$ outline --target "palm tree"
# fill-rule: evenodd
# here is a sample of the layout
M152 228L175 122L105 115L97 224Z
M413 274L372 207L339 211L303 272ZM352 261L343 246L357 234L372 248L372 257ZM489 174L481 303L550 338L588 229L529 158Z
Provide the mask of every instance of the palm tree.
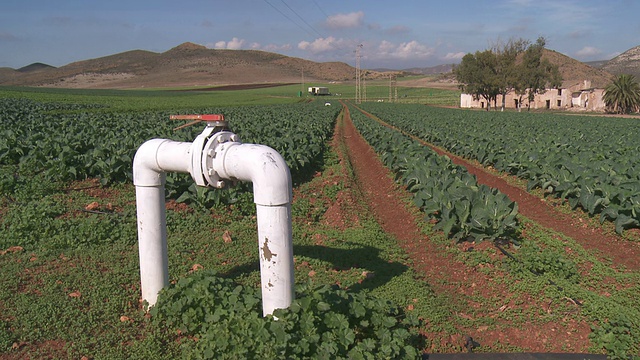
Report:
M611 109L615 113L623 113L625 114L638 111L640 110L640 84L638 83L633 75L622 74L617 76L612 83L605 88L604 96L604 100L608 108Z

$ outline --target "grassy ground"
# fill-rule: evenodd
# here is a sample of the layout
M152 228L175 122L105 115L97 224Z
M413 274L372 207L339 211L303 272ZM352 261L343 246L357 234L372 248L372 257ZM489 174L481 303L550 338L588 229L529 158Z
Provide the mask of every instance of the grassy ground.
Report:
M337 84L333 83L325 84L310 83L303 85L299 84L280 86L268 88L233 91L184 91L198 89L185 89L121 90L66 89L38 88L0 87L0 97L23 97L40 101L50 102L103 104L113 109L131 111L155 110L223 106L271 104L288 103L302 101L309 98L306 92L308 86L325 86L329 88L332 95L320 98L329 102L335 99L355 99L355 85L351 83ZM399 81L396 102L426 103L431 105L454 106L459 106L459 91L413 87L403 87ZM380 100L389 101L389 85L387 81L379 80L369 82L366 88L367 101L375 101ZM298 95L302 91L302 98Z
M640 273L614 270L571 240L523 219L525 246L513 252L519 261L497 255L495 247L478 247L473 251L453 244L439 232L432 232L430 223L423 223L423 232L435 243L475 275L495 279L496 286L508 289L507 298L491 298L460 290L456 277L429 279L415 269L409 255L377 224L372 215L356 206L357 225L340 228L326 223L326 214L343 191L354 191L349 166L339 161L339 149L327 152L321 163L316 164L317 176L296 188L292 210L297 283L332 284L388 299L418 314L428 324L426 349L431 352L463 352L461 334L480 330L484 332L529 331L532 321L543 332L553 331L546 324L564 324L560 329L587 328L590 339L558 334L569 341L564 351L578 349L615 354L638 350ZM47 184L35 177L21 196L4 194L0 199L0 229L5 235L36 237L38 247L0 249L0 358L175 358L181 352L173 330L154 328L139 302L140 292L134 194L131 183L104 188L95 181ZM203 211L170 202L168 217L170 278L173 282L204 270L213 270L246 286L259 287L254 206L249 193L233 206ZM296 86L242 92L206 93L72 91L21 89L1 90L0 96L26 96L38 100L101 103L128 111L209 106L215 101L237 104L298 101L297 95L281 98ZM500 342L480 343L479 351L523 351L528 349ZM543 275L532 274L531 268L544 268ZM449 287L461 293L441 291ZM90 203L95 212L86 211Z

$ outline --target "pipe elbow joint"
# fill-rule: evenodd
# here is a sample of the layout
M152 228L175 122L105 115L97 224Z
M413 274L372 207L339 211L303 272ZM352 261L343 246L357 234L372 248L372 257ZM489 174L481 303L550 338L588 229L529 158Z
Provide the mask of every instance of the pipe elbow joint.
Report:
M157 162L157 153L160 146L167 140L163 139L151 139L141 145L136 152L133 162L133 182L135 186L159 186L164 185L165 178L164 173Z
M179 142L167 139L151 139L142 144L136 152L133 162L133 181L135 186L161 186L165 184L166 172L172 172L191 173L191 163L192 143L188 142Z
M253 182L254 202L259 205L268 206L277 206L292 203L292 184L290 171L283 157L276 150L264 145L230 142L219 145L216 149L216 155L212 165L214 170L223 178L244 181L249 181Z

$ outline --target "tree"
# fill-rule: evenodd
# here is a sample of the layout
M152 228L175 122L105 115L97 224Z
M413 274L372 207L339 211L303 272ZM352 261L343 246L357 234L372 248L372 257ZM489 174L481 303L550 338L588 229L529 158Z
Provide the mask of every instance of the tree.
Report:
M608 109L609 109L615 113L629 114L628 113L640 111L640 84L635 79L634 75L621 74L616 77L611 84L606 87L603 98Z
M518 55L524 51L529 44L529 41L522 39L510 39L505 45L499 41L494 45L492 50L495 55L496 53L496 74L499 91L502 96L502 111L505 108L506 96L509 92L515 89L518 75L517 63Z
M478 51L474 54L469 53L464 56L460 64L454 68L454 73L460 85L459 86L462 91L472 95L475 100L483 98L487 101L487 111L489 110L491 101L495 102L500 91L496 71L497 58L491 50L486 50L482 52Z
M535 99L535 95L545 93L547 88L559 88L562 84L562 78L557 65L552 64L548 59L541 58L547 41L543 37L539 37L535 44L529 45L522 55L522 60L516 69L517 75L514 81L514 87L516 94L520 96L518 103L520 109L523 96L527 94L527 99L529 104Z
M557 66L542 58L543 51L547 41L541 36L534 45L522 39L510 40L505 44L496 43L492 49L465 55L460 64L453 70L462 91L472 95L475 100L482 98L487 100L487 111L492 100L496 104L498 95L502 95L502 106L504 110L506 96L511 90L520 96L517 107L521 107L523 97L527 95L529 102L533 101L536 94L544 93L548 87L560 88L562 80Z

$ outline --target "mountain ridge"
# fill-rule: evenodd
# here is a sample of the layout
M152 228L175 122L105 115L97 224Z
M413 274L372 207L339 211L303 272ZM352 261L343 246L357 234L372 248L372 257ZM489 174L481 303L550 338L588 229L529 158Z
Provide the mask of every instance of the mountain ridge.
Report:
M8 68L0 68L0 85L10 85L87 88L129 88L152 87L199 86L247 83L282 82L300 82L303 75L306 81L342 81L354 79L355 69L347 64L339 62L328 62L318 63L308 60L257 50L233 50L209 49L201 45L187 42L161 53L144 50L132 50L93 59L77 61L57 68L53 67L31 72L21 72ZM374 77L381 74L373 73Z
M70 88L134 88L189 87L246 84L351 81L355 80L355 68L343 62L319 62L258 50L209 49L204 46L190 42L186 42L160 53L144 50L132 50L97 58L77 61L57 68L46 64L34 63L18 69L0 68L0 85L61 87ZM579 61L553 50L545 50L544 56L559 67L566 87L588 79L594 87L604 87L611 81L613 75L630 68L640 68L640 45L606 62L601 69ZM367 79L388 78L390 72L399 77L411 73L424 74L447 74L453 65L440 65L435 67L400 70L379 69L367 70Z
M635 76L636 80L640 81L640 46L636 46L628 50L608 61L603 67L603 69L612 73L617 74L630 74Z

